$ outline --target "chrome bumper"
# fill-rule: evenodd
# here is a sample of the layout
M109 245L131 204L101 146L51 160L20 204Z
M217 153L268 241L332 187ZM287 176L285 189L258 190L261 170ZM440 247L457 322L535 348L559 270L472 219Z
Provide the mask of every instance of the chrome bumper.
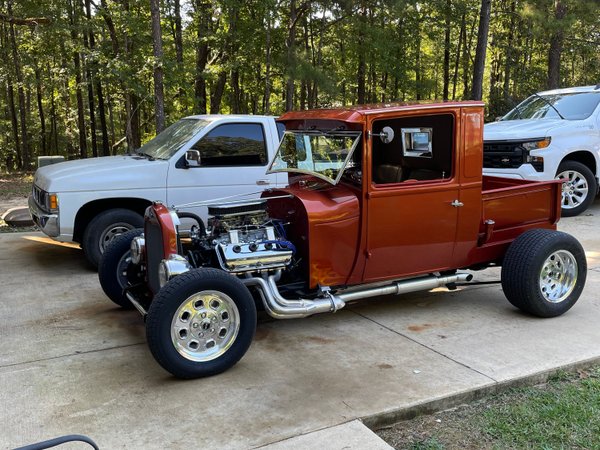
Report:
M31 217L36 225L42 232L51 237L56 237L60 235L59 219L58 215L45 212L46 211L41 210L34 200L32 196L29 196L28 201L28 205Z

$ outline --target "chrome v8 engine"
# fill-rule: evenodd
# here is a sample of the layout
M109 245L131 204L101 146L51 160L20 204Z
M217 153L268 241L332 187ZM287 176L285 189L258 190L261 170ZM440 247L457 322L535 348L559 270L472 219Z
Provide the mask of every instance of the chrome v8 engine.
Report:
M284 268L291 263L292 257L295 250L292 244L286 240L283 225L278 221L271 220L268 216L266 209L266 199L247 202L208 206L208 212L210 217L208 221L208 231L220 265L223 270L233 273L251 272Z

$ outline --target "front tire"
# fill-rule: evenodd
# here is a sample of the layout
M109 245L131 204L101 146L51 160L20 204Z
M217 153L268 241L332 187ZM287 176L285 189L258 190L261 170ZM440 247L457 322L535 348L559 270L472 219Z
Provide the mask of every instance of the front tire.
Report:
M151 353L160 365L176 377L186 379L205 377L221 373L234 365L244 356L252 341L256 329L257 313L253 298L246 286L237 278L217 269L203 268L190 271L176 277L167 283L154 298L148 312L146 324L146 336Z
M87 226L83 234L82 247L85 255L92 267L97 269L100 259L105 248L113 238L119 235L136 228L142 228L144 224L143 217L139 214L129 209L117 208L104 211L94 217Z
M577 301L584 287L587 273L587 264L584 250L579 242L571 235L561 232L543 229L534 229L523 233L510 245L503 262L501 276L502 289L511 304L524 311L540 317L556 317L568 311Z
M577 216L587 210L595 198L597 191L597 182L595 176L589 168L580 162L574 161L564 161L560 165L557 171L556 179L563 181L561 208L562 216L567 217Z
M144 281L143 277L137 266L131 262L131 253L130 248L132 240L144 232L140 229L135 229L122 234L116 237L106 246L105 251L102 256L98 268L98 274L101 287L107 296L116 304L126 309L131 309L133 306L124 293L124 288L140 283Z

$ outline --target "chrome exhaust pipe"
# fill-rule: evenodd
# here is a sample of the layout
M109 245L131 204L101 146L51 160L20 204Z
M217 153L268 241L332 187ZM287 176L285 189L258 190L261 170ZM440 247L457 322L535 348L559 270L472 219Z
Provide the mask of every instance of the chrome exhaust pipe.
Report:
M461 281L472 281L473 275L466 273L461 273L445 276L429 276L395 282L390 285L375 287L371 287L333 294L327 291L323 296L315 299L301 299L292 300L286 299L280 294L276 283L280 276L280 271L275 275L271 275L265 278L253 277L240 279L247 286L256 286L259 292L265 308L268 314L275 318L284 319L304 318L319 313L334 312L344 307L346 302L379 296L395 294L395 295L432 289Z

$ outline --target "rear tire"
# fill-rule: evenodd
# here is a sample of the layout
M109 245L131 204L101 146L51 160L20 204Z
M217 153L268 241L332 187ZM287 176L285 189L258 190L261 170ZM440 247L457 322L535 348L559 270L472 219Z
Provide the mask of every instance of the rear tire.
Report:
M534 229L523 233L510 245L503 262L501 276L502 287L506 297L512 304L521 310L540 317L556 317L568 311L577 301L584 287L587 273L587 264L584 250L579 242L571 235L561 232L543 229Z
M117 236L135 228L142 228L144 224L143 218L140 214L128 209L119 208L103 211L91 220L84 231L81 245L87 259L92 266L97 269L100 259L105 248L112 239Z
M556 179L563 180L561 208L562 216L567 217L577 216L587 210L593 201L597 193L597 182L595 176L587 166L577 161L563 161L559 166L557 172Z
M135 268L140 267L132 263L130 255L131 254L130 247L132 240L144 232L140 229L135 229L122 234L116 237L106 246L105 251L100 260L98 268L98 274L101 287L107 296L115 303L125 309L131 309L133 306L124 293L124 289L129 286L143 282L143 277L140 271Z
M211 376L222 372L233 366L244 356L250 345L256 330L257 314L253 298L246 286L237 278L220 270L208 268L202 268L189 271L170 280L158 293L154 298L148 312L146 324L146 334L149 347L156 361L165 369L178 378L188 379Z

